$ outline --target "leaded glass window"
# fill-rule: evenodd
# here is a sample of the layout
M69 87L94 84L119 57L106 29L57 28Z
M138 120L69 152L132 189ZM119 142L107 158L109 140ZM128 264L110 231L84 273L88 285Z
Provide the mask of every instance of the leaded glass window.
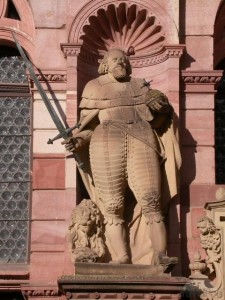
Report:
M31 138L31 128L30 124L31 110L31 103L29 95L25 92L24 86L28 86L27 79L25 72L25 67L19 56L15 56L15 50L10 51L10 48L0 50L0 263L25 263L28 259L28 240L29 218L30 180L30 160Z

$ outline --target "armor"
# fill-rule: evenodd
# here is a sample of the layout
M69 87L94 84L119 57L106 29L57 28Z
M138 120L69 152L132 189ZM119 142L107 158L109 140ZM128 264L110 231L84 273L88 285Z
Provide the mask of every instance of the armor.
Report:
M109 68L104 64L105 74L89 82L84 89L80 105L81 111L81 123L88 119L82 132L74 131L74 137L84 143L89 143L89 151L91 172L93 183L100 209L104 218L106 239L110 245L109 250L112 257L112 262L126 263L130 261L124 222L125 200L125 192L128 186L133 193L144 217L154 252L153 259L153 264L160 264L160 257L165 256L166 248L166 232L161 210L162 184L161 164L165 162L165 154L161 143L155 132L155 128L160 127L163 119L171 122L172 108L165 95L156 90L151 90L144 79L136 79L126 75L122 72L125 67L130 69L129 60L125 60L123 51L114 49L108 57L109 61ZM68 150L75 150L73 146L68 146ZM92 121L87 117L93 113ZM113 68L118 68L114 73Z

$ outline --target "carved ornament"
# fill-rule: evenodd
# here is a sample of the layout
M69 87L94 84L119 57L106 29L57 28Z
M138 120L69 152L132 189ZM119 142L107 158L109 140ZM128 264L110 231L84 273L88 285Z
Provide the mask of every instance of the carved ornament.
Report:
M48 297L48 298L52 297L56 297L60 295L57 289L45 289L41 290L29 289L25 289L21 291L23 292L22 293L25 299L30 299L32 297Z
M65 58L67 58L69 56L77 56L81 53L80 52L81 45L77 44L62 43L61 45L61 49L63 52Z
M40 82L65 82L67 81L67 77L66 72L62 71L53 71L55 72L49 71L42 71L42 74L41 74L37 71L35 72L37 77ZM28 73L28 77L31 83L33 83L33 80L31 79L29 74Z
M165 31L165 36L168 36L167 30L169 30L172 35L177 37L178 35L176 25L172 19L165 11L156 1L140 0L138 2L133 0L126 1L122 0L102 0L100 3L99 0L93 0L84 5L78 13L75 18L72 24L69 34L69 43L79 43L81 42L80 38L83 34L84 27L90 25L93 19L90 18L96 17L101 19L101 13L103 18L108 9L113 13L108 17L112 18L110 23L115 25L115 22L121 27L124 21L123 20L127 18L128 14L135 14L139 11L143 14L145 10L147 13L147 17L156 17L159 23ZM141 16L139 14L138 18L142 17L143 22L143 15ZM133 28L135 32L136 28ZM168 24L170 25L168 29ZM130 12L128 13L128 9Z
M220 81L222 77L223 71L221 70L206 70L202 71L182 71L182 78L185 85L185 88L186 92L215 92L215 89Z
M211 218L207 217L202 217L199 221L197 225L200 231L200 239L201 247L205 250L207 255L206 259L202 260L199 254L195 256L194 263L190 264L190 268L192 271L191 279L196 292L198 291L201 300L219 300L223 299L223 276L222 272L223 268L221 244L221 234L220 229L217 228ZM214 276L215 280L213 282L208 278Z
M117 48L121 49L130 56L131 65L136 68L154 65L162 62L171 57L179 57L183 54L184 45L173 45L167 46L170 41L168 37L172 34L176 40L177 33L175 24L160 6L156 2L152 1L141 0L137 3L132 0L127 1L115 0L104 0L100 2L95 0L85 5L78 13L73 22L69 33L68 44L62 44L61 47L65 57L70 56L78 56L84 62L93 65L98 65L98 60L102 58L107 51L113 48ZM168 30L168 23L171 25Z
M166 45L158 49L156 49L155 53L149 54L151 55L139 56L131 56L130 58L130 62L133 68L145 67L161 63L166 60L170 58L179 58L182 56L185 46L183 45ZM81 45L65 44L61 44L61 48L64 54L65 58L68 56L78 56L79 54L79 58L84 62L93 65L98 66L100 61L102 57L91 54L84 51L80 51Z

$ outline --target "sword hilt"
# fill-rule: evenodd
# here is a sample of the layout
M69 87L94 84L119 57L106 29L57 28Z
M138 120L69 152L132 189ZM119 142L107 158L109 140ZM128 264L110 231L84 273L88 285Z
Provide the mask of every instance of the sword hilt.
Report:
M58 139L63 138L65 139L70 136L71 132L75 129L80 127L80 124L77 124L74 126L66 129L62 132L61 132L56 136L52 139L49 139L47 142L47 144L53 144L54 141Z

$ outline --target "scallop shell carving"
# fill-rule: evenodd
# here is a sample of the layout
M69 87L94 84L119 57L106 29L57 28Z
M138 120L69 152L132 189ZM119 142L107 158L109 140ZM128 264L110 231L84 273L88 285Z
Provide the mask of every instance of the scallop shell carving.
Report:
M159 23L154 16L150 15L149 14L146 9L138 9L137 5L128 6L126 3L122 3L116 7L112 4L108 6L106 10L102 9L98 10L95 16L89 17L89 23L83 27L83 31L80 36L80 38L83 42L82 50L88 53L101 56L108 50L112 48L121 48L126 52L132 49L133 55L140 56L146 54L150 55L160 51L165 40L165 35Z

